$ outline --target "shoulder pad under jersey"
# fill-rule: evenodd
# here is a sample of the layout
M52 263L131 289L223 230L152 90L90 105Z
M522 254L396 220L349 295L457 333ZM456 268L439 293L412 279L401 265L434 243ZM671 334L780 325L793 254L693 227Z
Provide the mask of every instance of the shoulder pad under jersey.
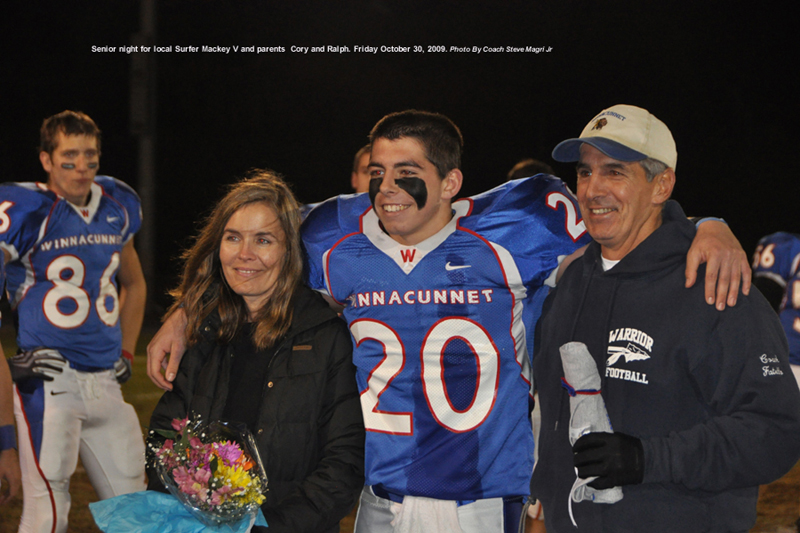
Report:
M325 252L330 249L343 237L352 233L361 231L361 216L371 208L370 199L368 193L361 193L336 196L316 205L306 216L301 227L301 233L305 254L305 270L307 285L316 290L325 290L324 278L322 264L322 257Z

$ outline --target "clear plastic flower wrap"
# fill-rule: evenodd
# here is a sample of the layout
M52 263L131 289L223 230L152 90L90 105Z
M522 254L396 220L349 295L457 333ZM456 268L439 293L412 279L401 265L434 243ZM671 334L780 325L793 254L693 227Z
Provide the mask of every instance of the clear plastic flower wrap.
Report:
M264 500L268 482L254 438L244 425L220 421L204 423L198 419L175 419L172 423L173 430L151 430L166 438L160 449L153 446L154 465L163 484L197 519L210 527L241 520L246 516L254 517Z

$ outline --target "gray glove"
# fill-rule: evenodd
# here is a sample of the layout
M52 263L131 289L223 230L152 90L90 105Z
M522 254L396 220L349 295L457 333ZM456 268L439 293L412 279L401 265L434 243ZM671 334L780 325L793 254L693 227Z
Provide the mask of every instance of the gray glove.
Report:
M126 382L132 377L132 365L133 355L123 349L122 356L114 363L114 369L117 381L121 384Z
M41 379L47 381L53 381L52 374L61 374L66 361L57 350L40 347L28 351L22 352L8 359L8 363L13 381L18 383L30 379Z

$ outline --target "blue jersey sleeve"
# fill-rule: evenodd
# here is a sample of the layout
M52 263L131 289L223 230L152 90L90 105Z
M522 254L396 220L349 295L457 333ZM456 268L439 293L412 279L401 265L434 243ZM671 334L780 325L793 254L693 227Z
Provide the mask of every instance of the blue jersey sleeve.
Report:
M586 230L573 194L559 178L541 174L534 177L511 181L472 198L473 206L470 216L462 220L461 225L506 248L516 260L524 285L539 288L559 263L559 257L568 255L591 240Z
M342 238L352 233L360 231L361 216L372 207L367 193L336 196L316 205L312 210L308 212L302 225L301 233L304 249L305 271L306 283L313 289L326 292L323 259L324 254L334 246Z
M12 262L24 255L33 247L39 238L42 223L47 217L54 203L56 197L53 193L41 188L34 183L5 183L0 186L0 247L9 253Z
M0 249L5 250L13 261L28 253L38 240L42 224L49 213L56 196L33 183L8 183L0 184ZM6 281L5 254L0 253L0 290L4 290Z
M141 202L136 192L127 184L115 178L108 176L97 176L94 181L103 187L104 193L110 196L124 207L128 214L129 222L127 229L123 237L123 242L128 242L141 227L142 221L142 217Z
M800 270L800 235L784 232L778 232L764 237L759 242L753 260L754 275L758 277L765 277L771 279L782 286Z
M792 365L800 365L800 272L797 272L795 275L787 284L785 295L780 312L780 320L787 338L789 347L789 360Z

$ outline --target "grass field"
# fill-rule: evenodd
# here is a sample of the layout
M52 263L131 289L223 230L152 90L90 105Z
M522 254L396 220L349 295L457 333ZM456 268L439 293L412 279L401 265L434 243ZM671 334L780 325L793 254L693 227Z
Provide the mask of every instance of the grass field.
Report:
M795 531L793 524L797 517L800 494L800 463L794 469L781 479L765 487L758 506L758 520L753 532L769 533L791 533ZM130 381L123 385L123 393L127 401L133 405L138 415L143 428L147 425L151 413L162 393L146 376L144 348L152 333L143 335L134 362L134 374ZM100 531L94 524L87 504L98 499L89 482L85 472L80 464L71 481L72 506L69 518L69 533L91 533ZM0 533L16 531L21 511L21 499L17 499L9 504L0 508ZM0 336L7 354L13 353L13 334L4 325L0 331ZM342 533L352 533L354 512L340 523Z

